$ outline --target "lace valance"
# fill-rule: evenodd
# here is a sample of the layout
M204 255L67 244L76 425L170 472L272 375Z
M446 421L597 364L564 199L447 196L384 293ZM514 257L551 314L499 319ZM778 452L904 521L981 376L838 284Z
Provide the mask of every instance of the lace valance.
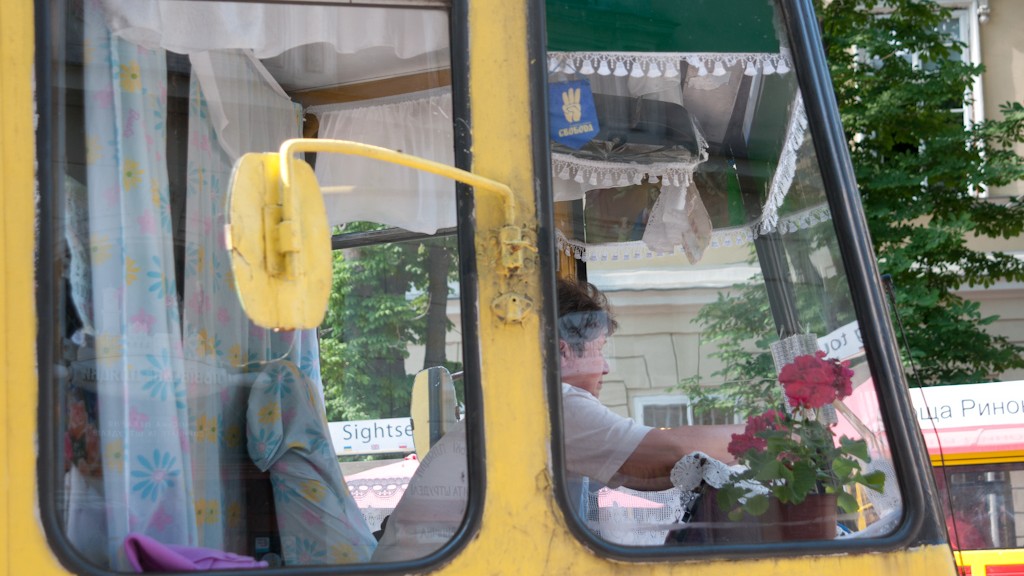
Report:
M786 74L793 67L788 51L784 50L779 53L686 53L678 52L658 53L636 52L550 52L548 56L548 70L552 73L561 72L571 74L660 78L671 78L680 76L680 67L684 62L697 69L697 74L703 76L710 74L718 76L726 74L726 67L741 67L746 75L769 74Z
M578 260L589 262L610 262L636 260L687 254L685 248L681 245L668 250L653 250L643 241L597 244L590 244L566 237L560 230L556 230L557 247L562 252ZM782 234L794 233L831 220L830 211L826 205L819 205L778 219L777 231ZM732 227L714 230L711 234L707 249L727 248L741 246L751 243L761 234L756 224L752 226Z
M642 184L646 176L648 181L659 182L664 186L669 186L686 189L692 183L694 170L706 157L706 152L698 157L685 158L678 162L657 162L648 164L636 162L625 163L577 158L571 155L562 153L552 153L552 173L557 180L578 184L578 190L567 190L565 186L556 185L555 201L580 199L587 190Z
M783 147L780 153L777 168L772 178L768 197L756 227L763 233L768 233L774 230L778 222L778 212L795 179L798 152L805 139L807 127L807 120L802 97L799 91L793 101L787 126Z

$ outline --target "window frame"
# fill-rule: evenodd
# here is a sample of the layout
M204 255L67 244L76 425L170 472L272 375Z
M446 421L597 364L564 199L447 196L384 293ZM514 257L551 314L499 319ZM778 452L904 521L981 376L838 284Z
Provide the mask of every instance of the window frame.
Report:
M62 279L53 263L66 261L65 249L61 248L64 190L57 184L56 171L40 170L37 175L38 227L36 279L36 314L39 321L36 348L38 360L38 455L36 467L39 518L53 554L68 571L89 576L108 576L116 572L95 566L86 560L66 536L60 499L63 489L63 429L66 417L52 407L63 406L66 393L61 372L56 366L61 331ZM401 562L271 568L273 574L406 573L434 569L460 552L480 526L485 495L483 416L481 409L467 421L467 467L471 486L465 515L459 528L446 544L425 558ZM62 105L61 88L55 84L55 57L60 56L64 15L47 0L34 0L35 50L35 100L37 115L35 150L38 167L48 167L61 160L64 142L52 112ZM442 231L458 236L459 274L461 284L463 377L466 402L482 407L478 299L476 263L476 231L475 204L471 186L456 182L458 229ZM451 72L455 166L469 171L472 163L472 130L469 97L469 0L413 4L396 3L402 9L447 10ZM344 10L349 3L338 3L337 9ZM383 7L391 5L387 0L378 3ZM259 0L246 0L255 5Z
M806 110L809 130L821 170L824 187L857 318L862 331L873 380L878 388L879 401L903 503L903 516L892 532L876 538L772 543L646 547L637 548L614 544L593 534L574 513L568 491L564 439L561 432L562 406L559 379L548 377L552 429L551 448L555 495L571 532L581 543L603 556L627 562L644 562L702 558L756 558L887 551L921 545L944 544L947 540L933 501L935 491L927 456L913 414L883 294L849 156L818 31L819 24L810 2L795 0L778 0L777 7L794 63L794 70ZM548 371L558 373L551 359L558 359L554 315L548 315ZM547 193L542 197L548 213L554 213L550 159L543 164L548 176L543 180ZM554 301L554 286L548 282L545 301ZM546 121L542 137L548 134Z
M695 422L694 409L693 405L689 396L684 394L655 394L651 395L637 395L632 398L632 408L633 418L638 424L649 426L654 426L644 421L644 409L650 406L686 406L685 412L686 416L686 423L679 426L688 426L701 425L702 423ZM741 422L734 412L731 421L733 425Z

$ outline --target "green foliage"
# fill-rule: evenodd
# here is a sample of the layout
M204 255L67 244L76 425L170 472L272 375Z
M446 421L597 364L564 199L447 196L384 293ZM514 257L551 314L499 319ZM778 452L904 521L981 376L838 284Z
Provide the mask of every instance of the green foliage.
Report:
M329 421L407 416L414 374L407 374L405 365L409 344L424 344L430 321L443 323L442 331L449 329L447 318L431 318L427 313L429 302L429 283L427 271L431 263L427 242L440 243L449 257L444 262L447 271L442 276L444 282L454 274L454 240L442 238L421 242L390 243L337 251L334 255L333 282L328 311L321 333L321 363ZM345 229L349 232L377 229L371 224L353 224ZM430 350L427 355L444 362L443 340L440 350Z
M1005 253L982 253L971 250L966 243L974 236L1011 238L1024 230L1024 206L1016 199L1004 204L977 198L973 192L984 186L1002 186L1024 178L1024 161L1012 148L1024 140L1024 109L1019 102L1002 105L1002 117L964 128L961 113L949 111L960 106L966 92L983 69L961 61L962 44L952 42L939 28L951 14L930 1L894 0L889 2L842 0L816 3L836 96L881 272L892 276L914 363L924 384L949 384L995 380L1004 371L1024 367L1023 350L1005 338L986 334L983 329L994 319L982 316L977 305L953 293L963 286L990 286L998 281L1024 281L1024 263ZM913 66L910 54L917 54L921 65Z
M965 129L959 108L981 68L961 61L961 46L940 30L950 13L933 2L917 0L836 0L816 2L823 42L880 272L891 276L911 353L903 352L905 366L913 360L920 380L927 385L991 381L1008 370L1024 368L1024 349L1003 337L984 332L996 317L983 316L978 305L954 293L964 286L990 286L999 281L1024 281L1024 263L1005 252L975 252L967 244L973 237L1012 238L1024 232L1024 204L1019 199L997 202L977 198L975 192L985 186L1001 186L1024 179L1024 161L1012 148L1024 140L1024 105L1012 102L1001 106L1001 117ZM706 341L719 345L715 355L727 367L711 375L726 382L722 387L702 388L695 378L681 385L701 406L748 407L749 401L774 392L774 373L767 345L778 338L759 277L706 306L697 317ZM815 303L797 293L797 305L805 330L822 335L852 319L847 309L830 318L818 317Z
M725 367L711 374L721 385L709 390L701 384L699 376L683 381L680 387L690 397L699 412L712 409L738 411L743 417L760 409L761 403L766 398L773 399L776 406L782 402L782 391L778 383L768 345L776 338L767 296L762 282L753 282L737 287L733 295L719 293L716 302L702 308L696 319L704 328L703 335L709 343L717 345L717 350L712 355L720 359Z

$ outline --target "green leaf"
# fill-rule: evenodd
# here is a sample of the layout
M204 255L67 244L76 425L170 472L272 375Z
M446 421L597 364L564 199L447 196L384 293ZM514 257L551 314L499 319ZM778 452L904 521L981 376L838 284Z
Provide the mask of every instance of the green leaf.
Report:
M842 491L837 494L837 503L840 509L845 513L854 513L860 508L859 504L856 498L852 495Z
M756 495L747 499L747 501L744 507L746 511L755 516L759 516L763 514L767 511L769 503L769 497L762 495Z
M851 476L855 469L859 469L859 466L849 459L841 456L836 458L832 462L832 469L834 474L841 479L845 479Z
M755 472L755 479L762 481L769 481L774 480L780 477L782 473L783 465L778 461L773 459L762 463Z
M797 497L801 500L816 489L817 483L817 470L812 464L805 462L797 462L793 468L793 480L791 483L793 491Z
M884 492L885 480L885 474L881 471L875 471L861 477L861 483L870 488L880 493Z
M725 485L717 491L716 500L718 505L721 510L729 510L733 508L737 505L739 500L744 494L743 490L731 485Z
M862 439L854 440L844 436L840 438L840 442L843 452L856 457L865 462L870 462L870 457L866 441Z

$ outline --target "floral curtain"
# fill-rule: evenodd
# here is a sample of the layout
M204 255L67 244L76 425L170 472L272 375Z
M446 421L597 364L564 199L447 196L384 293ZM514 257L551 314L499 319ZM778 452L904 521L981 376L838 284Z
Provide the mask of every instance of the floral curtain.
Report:
M110 36L98 9L86 10L84 87L87 158L88 209L93 327L95 331L97 402L106 524L106 549L113 566L124 568L122 541L129 532L141 532L168 543L192 545L198 543L193 506L189 427L175 270L166 157L166 59L163 50L148 50Z
M244 553L251 549L245 529L244 471L252 463L246 449L246 412L253 380L269 367L285 361L298 367L313 395L322 396L316 332L272 333L251 324L238 304L223 236L225 200L233 161L244 152L276 150L282 140L300 135L300 108L269 82L252 55L237 52L195 54L189 101L187 172L185 208L184 242L172 224L167 146L167 59L164 50L150 50L111 36L98 3L90 3L85 11L85 112L88 165L86 187L69 195L68 237L72 248L71 294L84 329L76 338L95 356L77 364L96 366L88 378L75 377L69 396L67 448L69 463L68 534L75 546L97 564L126 569L122 543L129 533L142 533L166 544L199 546ZM183 305L179 308L175 239L183 262ZM83 234L87 238L88 252L73 249Z

